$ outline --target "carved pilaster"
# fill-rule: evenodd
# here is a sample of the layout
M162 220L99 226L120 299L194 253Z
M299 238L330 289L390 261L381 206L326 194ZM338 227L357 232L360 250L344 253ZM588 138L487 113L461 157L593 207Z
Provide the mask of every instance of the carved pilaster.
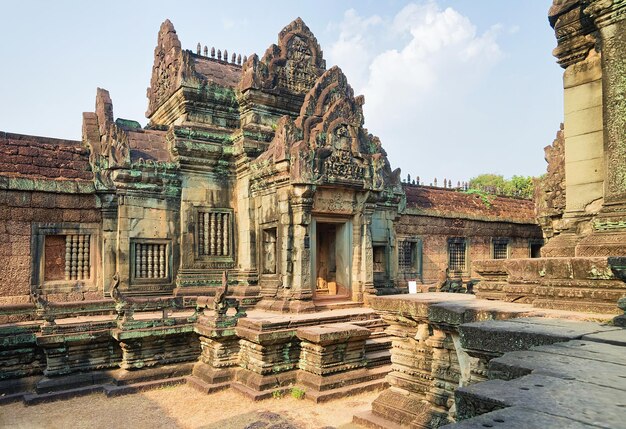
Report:
M618 203L626 203L626 168L624 168L624 159L626 159L626 64L623 60L626 56L626 0L595 0L585 10L593 19L600 32L602 51L603 112L604 122L605 158L606 165L605 172L605 204Z
M557 46L552 53L561 67L566 68L585 59L595 44L595 37L591 34L593 30L593 26L590 20L583 12L584 6L582 1L578 0L555 0L549 12L549 17L550 23L554 29L557 42Z
M364 293L376 294L376 290L374 286L373 265L373 251L371 231L372 216L375 208L373 205L365 205L363 212L362 233L362 255L363 253L362 265L363 287Z
M311 221L311 215L313 204L313 199L310 190L308 188L301 190L295 190L292 196L291 203L293 214L293 276L292 291L295 299L311 299L313 293L311 275L311 254L309 228Z

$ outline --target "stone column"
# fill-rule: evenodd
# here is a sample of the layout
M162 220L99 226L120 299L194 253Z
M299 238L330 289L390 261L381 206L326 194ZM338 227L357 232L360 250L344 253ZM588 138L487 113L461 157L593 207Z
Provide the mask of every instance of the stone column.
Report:
M375 206L367 203L364 207L362 217L363 218L362 225L362 264L361 268L363 289L363 293L376 294L376 290L374 285L373 268L373 252L371 231L372 217Z
M118 218L117 201L114 194L110 193L100 195L102 206L102 272L101 276L104 296L108 299L113 277L117 270L117 263L116 259L117 243Z
M313 294L313 288L311 268L311 240L316 238L310 236L311 215L313 203L312 190L308 187L296 187L293 188L291 199L293 232L292 239L293 246L292 251L293 270L291 281L291 290L284 289L284 298L290 300L289 306L289 310L297 312L310 311L314 310L314 306L312 302Z
M603 202L598 214L592 221L592 233L581 241L576 248L576 256L614 256L626 254L626 64L624 60L626 56L626 0L593 0L584 11L593 21L598 31L599 37L598 44L601 48L602 90L604 158L603 157L604 177ZM568 188L568 199L570 193Z
M599 30L602 48L602 71L604 131L605 149L605 188L604 193L605 205L619 204L624 208L626 201L626 61L626 0L596 0L584 11L591 16Z

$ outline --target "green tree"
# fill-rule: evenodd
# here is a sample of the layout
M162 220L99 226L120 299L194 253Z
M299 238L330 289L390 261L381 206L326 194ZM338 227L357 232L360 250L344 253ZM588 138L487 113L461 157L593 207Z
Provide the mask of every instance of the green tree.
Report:
M509 179L505 179L502 175L492 174L481 174L469 180L469 189L478 190L489 194L510 196L530 199L533 197L534 189L534 179L530 176L520 176L514 175Z

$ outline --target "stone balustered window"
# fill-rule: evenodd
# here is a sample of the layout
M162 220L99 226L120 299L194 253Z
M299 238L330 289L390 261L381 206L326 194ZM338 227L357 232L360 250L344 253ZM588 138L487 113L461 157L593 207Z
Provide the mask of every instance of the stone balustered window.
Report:
M91 277L90 246L91 234L70 234L66 235L47 235L44 239L44 281L75 280L87 280Z
M201 257L215 258L224 257L232 257L233 252L232 245L232 222L233 214L231 210L227 209L198 209L197 214L197 254Z
M97 289L98 272L97 268L100 262L98 247L100 228L100 224L58 223L33 223L31 239L31 289L46 293L64 293L76 291L91 291Z
M167 248L167 244L143 243L135 243L135 262L134 267L135 273L135 278L140 279L162 279L167 277L168 270L166 256Z
M171 244L169 240L161 239L135 239L131 241L131 283L162 283L170 281L171 263Z
M492 240L492 255L493 259L509 259L509 240L506 238L497 238Z
M456 237L448 239L448 266L450 271L461 272L467 272L467 242L465 238L461 237Z
M402 274L412 274L408 278L420 277L421 273L421 267L422 251L421 240L417 239L406 239L398 241L398 271Z

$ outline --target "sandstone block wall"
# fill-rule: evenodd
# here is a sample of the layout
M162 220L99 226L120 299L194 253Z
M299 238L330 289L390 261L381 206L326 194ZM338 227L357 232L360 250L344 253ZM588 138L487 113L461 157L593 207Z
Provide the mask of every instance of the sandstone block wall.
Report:
M0 248L0 303L5 304L26 303L29 299L34 250L31 245L32 224L97 223L101 222L101 216L96 195L84 194L73 195L38 192L0 189ZM69 295L62 294L52 299L64 301L72 299ZM82 295L73 298L86 298ZM88 296L87 298L96 298L96 296Z
M422 274L424 283L430 283L436 281L439 275L448 266L448 239L454 237L465 237L466 241L467 278L477 278L478 276L472 265L472 261L492 258L492 242L494 238L505 238L509 240L509 258L529 258L531 240L541 240L541 231L538 226L529 224L516 224L504 222L493 222L476 220L423 216L404 214L396 225L397 240L413 238L418 238L422 240Z

